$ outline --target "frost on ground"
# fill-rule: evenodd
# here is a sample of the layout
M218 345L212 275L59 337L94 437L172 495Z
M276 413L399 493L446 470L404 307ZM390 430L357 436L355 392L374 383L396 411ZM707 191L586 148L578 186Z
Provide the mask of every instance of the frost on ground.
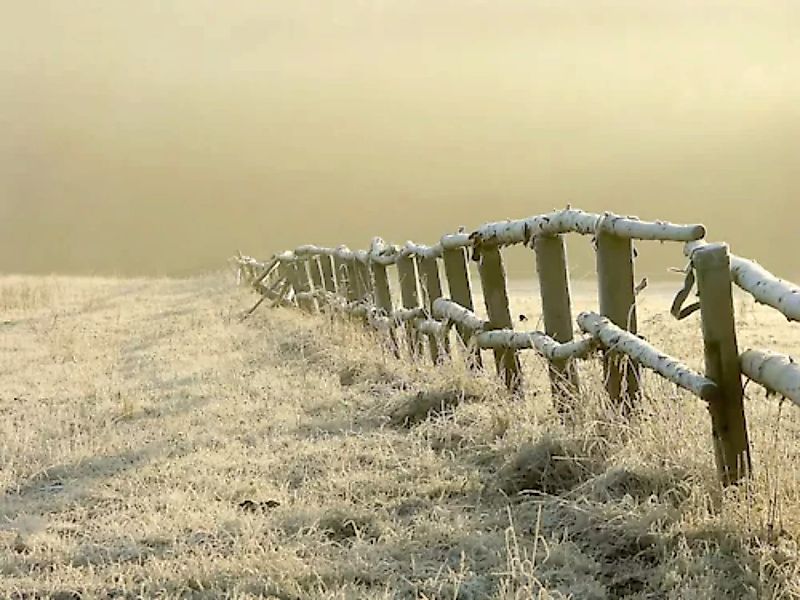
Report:
M707 413L701 403L648 375L646 399L628 422L604 406L597 368L581 365L584 389L573 418L564 424L553 412L543 364L526 354L527 391L524 399L508 399L491 374L472 378L457 364L438 368L398 361L359 325L262 307L244 322L239 319L255 298L221 275L187 280L108 280L6 277L0 286L0 597L19 598L483 598L800 598L800 410L749 387L747 405L757 478L749 485L723 492L716 485ZM669 300L648 293L642 300L642 328L650 341L698 368L702 355L695 318L676 324L665 316ZM743 341L799 353L797 331L739 302ZM537 309L516 298L532 322Z

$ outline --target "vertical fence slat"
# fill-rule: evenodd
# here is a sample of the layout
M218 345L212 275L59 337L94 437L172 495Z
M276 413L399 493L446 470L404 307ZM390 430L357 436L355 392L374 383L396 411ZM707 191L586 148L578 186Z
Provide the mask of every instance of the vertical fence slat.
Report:
M324 254L318 257L318 259L322 275L323 286L326 291L332 293L336 293L336 288L333 263L333 260L331 256Z
M500 248L488 245L480 248L479 269L484 298L491 329L513 329L506 284L506 278ZM508 389L516 393L522 390L521 367L517 351L509 349L494 349L497 370L501 372Z
M370 268L374 285L374 290L376 306L382 311L385 316L391 317L394 311L393 299L392 299L386 266L375 262L370 262ZM389 331L390 344L393 352L396 357L400 359L399 346L394 328L390 328Z
M306 260L297 260L294 264L295 270L295 274L297 285L296 289L298 293L306 293L311 291L311 283L306 263ZM301 308L307 312L313 313L317 310L315 299L306 297L300 299L298 302Z
M294 293L294 303L301 307L301 302L297 299L297 294L302 293L302 288L301 284L299 280L299 275L296 262L292 262L287 264L287 269L292 289Z
M312 286L314 291L321 291L323 288L322 276L320 264L318 258L313 256L308 258L307 263L308 270ZM323 296L318 296L315 300L317 308L321 310L324 304Z
M351 259L346 262L349 286L348 287L348 300L351 301L364 300L365 292L361 275L359 272L358 261L355 259Z
M374 288L370 270L368 265L360 260L356 260L356 269L362 290L362 299L374 303Z
M743 391L736 335L728 247L724 244L710 244L693 252L692 263L697 275L706 368L706 376L719 385L720 395L709 404L718 473L724 485L735 483L751 473L751 463L748 436L743 404Z
M404 308L419 308L418 281L418 275L416 263L413 257L403 256L396 262L401 292L402 302ZM405 325L407 339L409 347L409 351L413 357L418 357L421 352L422 344L421 335L412 322L408 321Z
M425 307L429 314L432 314L432 307L435 300L442 297L442 290L438 264L437 259L432 257L420 257L418 261L424 294ZM442 357L449 355L449 345L447 339L438 340L433 336L429 336L429 344L432 359L435 365L440 361Z
M293 270L290 263L285 262L281 261L278 266L278 271L280 278L284 280L288 286L294 287L294 277ZM288 294L288 288L286 288L287 292Z
M563 235L543 235L535 237L534 246L545 330L547 334L560 343L566 343L573 340L573 324L566 250ZM567 360L557 361L548 362L548 368L555 407L560 412L567 410L575 400L579 389L579 380L575 363Z
M319 261L317 257L310 257L308 260L308 268L312 284L315 290L319 290L323 289L322 276L321 269Z
M443 253L443 259L450 297L454 301L468 309L474 312L471 283L467 261L467 254L465 248L456 248L452 249L445 249ZM467 363L470 368L480 368L482 364L480 350L476 345L472 351L468 350ZM459 325L455 329L467 348L469 348L470 332Z
M341 297L348 301L353 301L355 298L355 293L350 281L349 270L347 266L347 262L343 259L338 257L334 257L335 274L338 292Z
M636 307L635 302L632 240L601 232L597 236L597 268L600 310L602 315L608 318L619 327L633 333L637 332ZM639 396L639 367L635 362L628 360L617 352L605 350L603 355L605 387L611 400L629 409Z

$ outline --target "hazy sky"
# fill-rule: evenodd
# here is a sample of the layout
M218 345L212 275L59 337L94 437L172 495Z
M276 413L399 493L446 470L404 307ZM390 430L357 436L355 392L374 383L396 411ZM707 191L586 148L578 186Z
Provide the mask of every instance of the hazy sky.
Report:
M0 0L0 271L144 274L185 274L220 266L237 249L260 256L305 243L365 247L372 236L429 243L459 226L525 216L564 206L707 224L710 238L730 241L735 250L785 275L800 275L800 60L800 2L429 0ZM667 265L681 264L680 248L648 245L641 251L641 269L659 277ZM588 239L574 242L576 271L591 273ZM518 252L509 266L518 273L529 266Z

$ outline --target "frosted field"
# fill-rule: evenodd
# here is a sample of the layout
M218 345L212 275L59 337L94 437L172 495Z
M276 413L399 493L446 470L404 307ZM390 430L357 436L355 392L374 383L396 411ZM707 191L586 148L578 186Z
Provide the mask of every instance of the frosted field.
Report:
M397 361L359 326L288 310L260 309L243 323L239 318L257 299L223 274L186 280L119 280L5 277L0 284L0 596L16 598L513 598L800 598L800 410L747 386L747 406L756 477L752 484L722 493L716 485L707 412L701 403L648 374L641 410L627 423L605 408L596 365L580 365L585 391L573 421L564 425L553 412L542 362L529 353L525 357L526 395L521 401L507 398L492 375L469 377L457 363L438 368ZM677 324L667 314L677 284L649 286L640 297L640 329L650 342L701 369L698 315ZM739 297L740 347L768 347L800 356L800 328ZM532 286L512 284L512 309L537 327L536 291ZM596 307L590 285L575 285L575 311Z

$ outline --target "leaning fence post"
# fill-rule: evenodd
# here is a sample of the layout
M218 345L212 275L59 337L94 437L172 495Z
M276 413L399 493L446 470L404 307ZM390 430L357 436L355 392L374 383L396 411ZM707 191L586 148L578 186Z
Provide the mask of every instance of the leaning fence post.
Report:
M402 256L396 262L401 293L403 307L407 309L419 308L418 283L418 275L416 263L413 257L407 256ZM417 357L421 353L422 341L421 335L414 325L412 320L408 320L405 324L407 340L412 357Z
M435 300L442 297L441 283L437 259L434 257L419 257L418 261L424 294L425 306L428 313L432 315L432 307ZM438 341L432 334L429 338L429 343L431 355L434 364L438 363L443 355L449 355L449 345L446 337Z
M375 301L378 308L383 312L385 316L391 318L394 311L393 301L391 295L391 290L389 284L386 265L371 260L370 267L374 283ZM394 328L390 325L389 332L389 336L393 354L400 359L399 350L399 346Z
M705 354L706 375L718 385L720 391L719 396L709 403L717 469L724 486L735 483L752 472L747 430L743 404L743 391L735 326L730 269L730 260L727 244L715 243L699 248L693 252L691 260L697 276Z
M633 261L633 245L631 240L602 231L597 233L597 266L600 312L617 326L632 333L636 333L637 329ZM610 399L627 408L631 407L639 395L639 367L635 362L612 350L604 350L603 357L605 386Z
M573 340L573 326L566 250L563 235L539 235L534 238L534 246L545 330L548 335L560 343L566 343ZM548 367L555 407L560 412L564 412L574 402L579 389L579 379L574 361L564 360L553 360L548 362Z
M478 248L479 258L479 269L484 299L491 329L513 329L506 286L506 278L501 254L499 248L494 245L485 245ZM496 365L498 372L502 372L506 385L511 392L518 393L522 390L521 369L518 353L514 350L507 348L503 349L494 349Z
M474 311L473 300L465 247L444 249L443 258L450 296L452 300L471 311ZM470 368L480 368L482 364L480 349L476 344L470 351L470 332L461 325L457 325L456 329L468 352L467 363Z

